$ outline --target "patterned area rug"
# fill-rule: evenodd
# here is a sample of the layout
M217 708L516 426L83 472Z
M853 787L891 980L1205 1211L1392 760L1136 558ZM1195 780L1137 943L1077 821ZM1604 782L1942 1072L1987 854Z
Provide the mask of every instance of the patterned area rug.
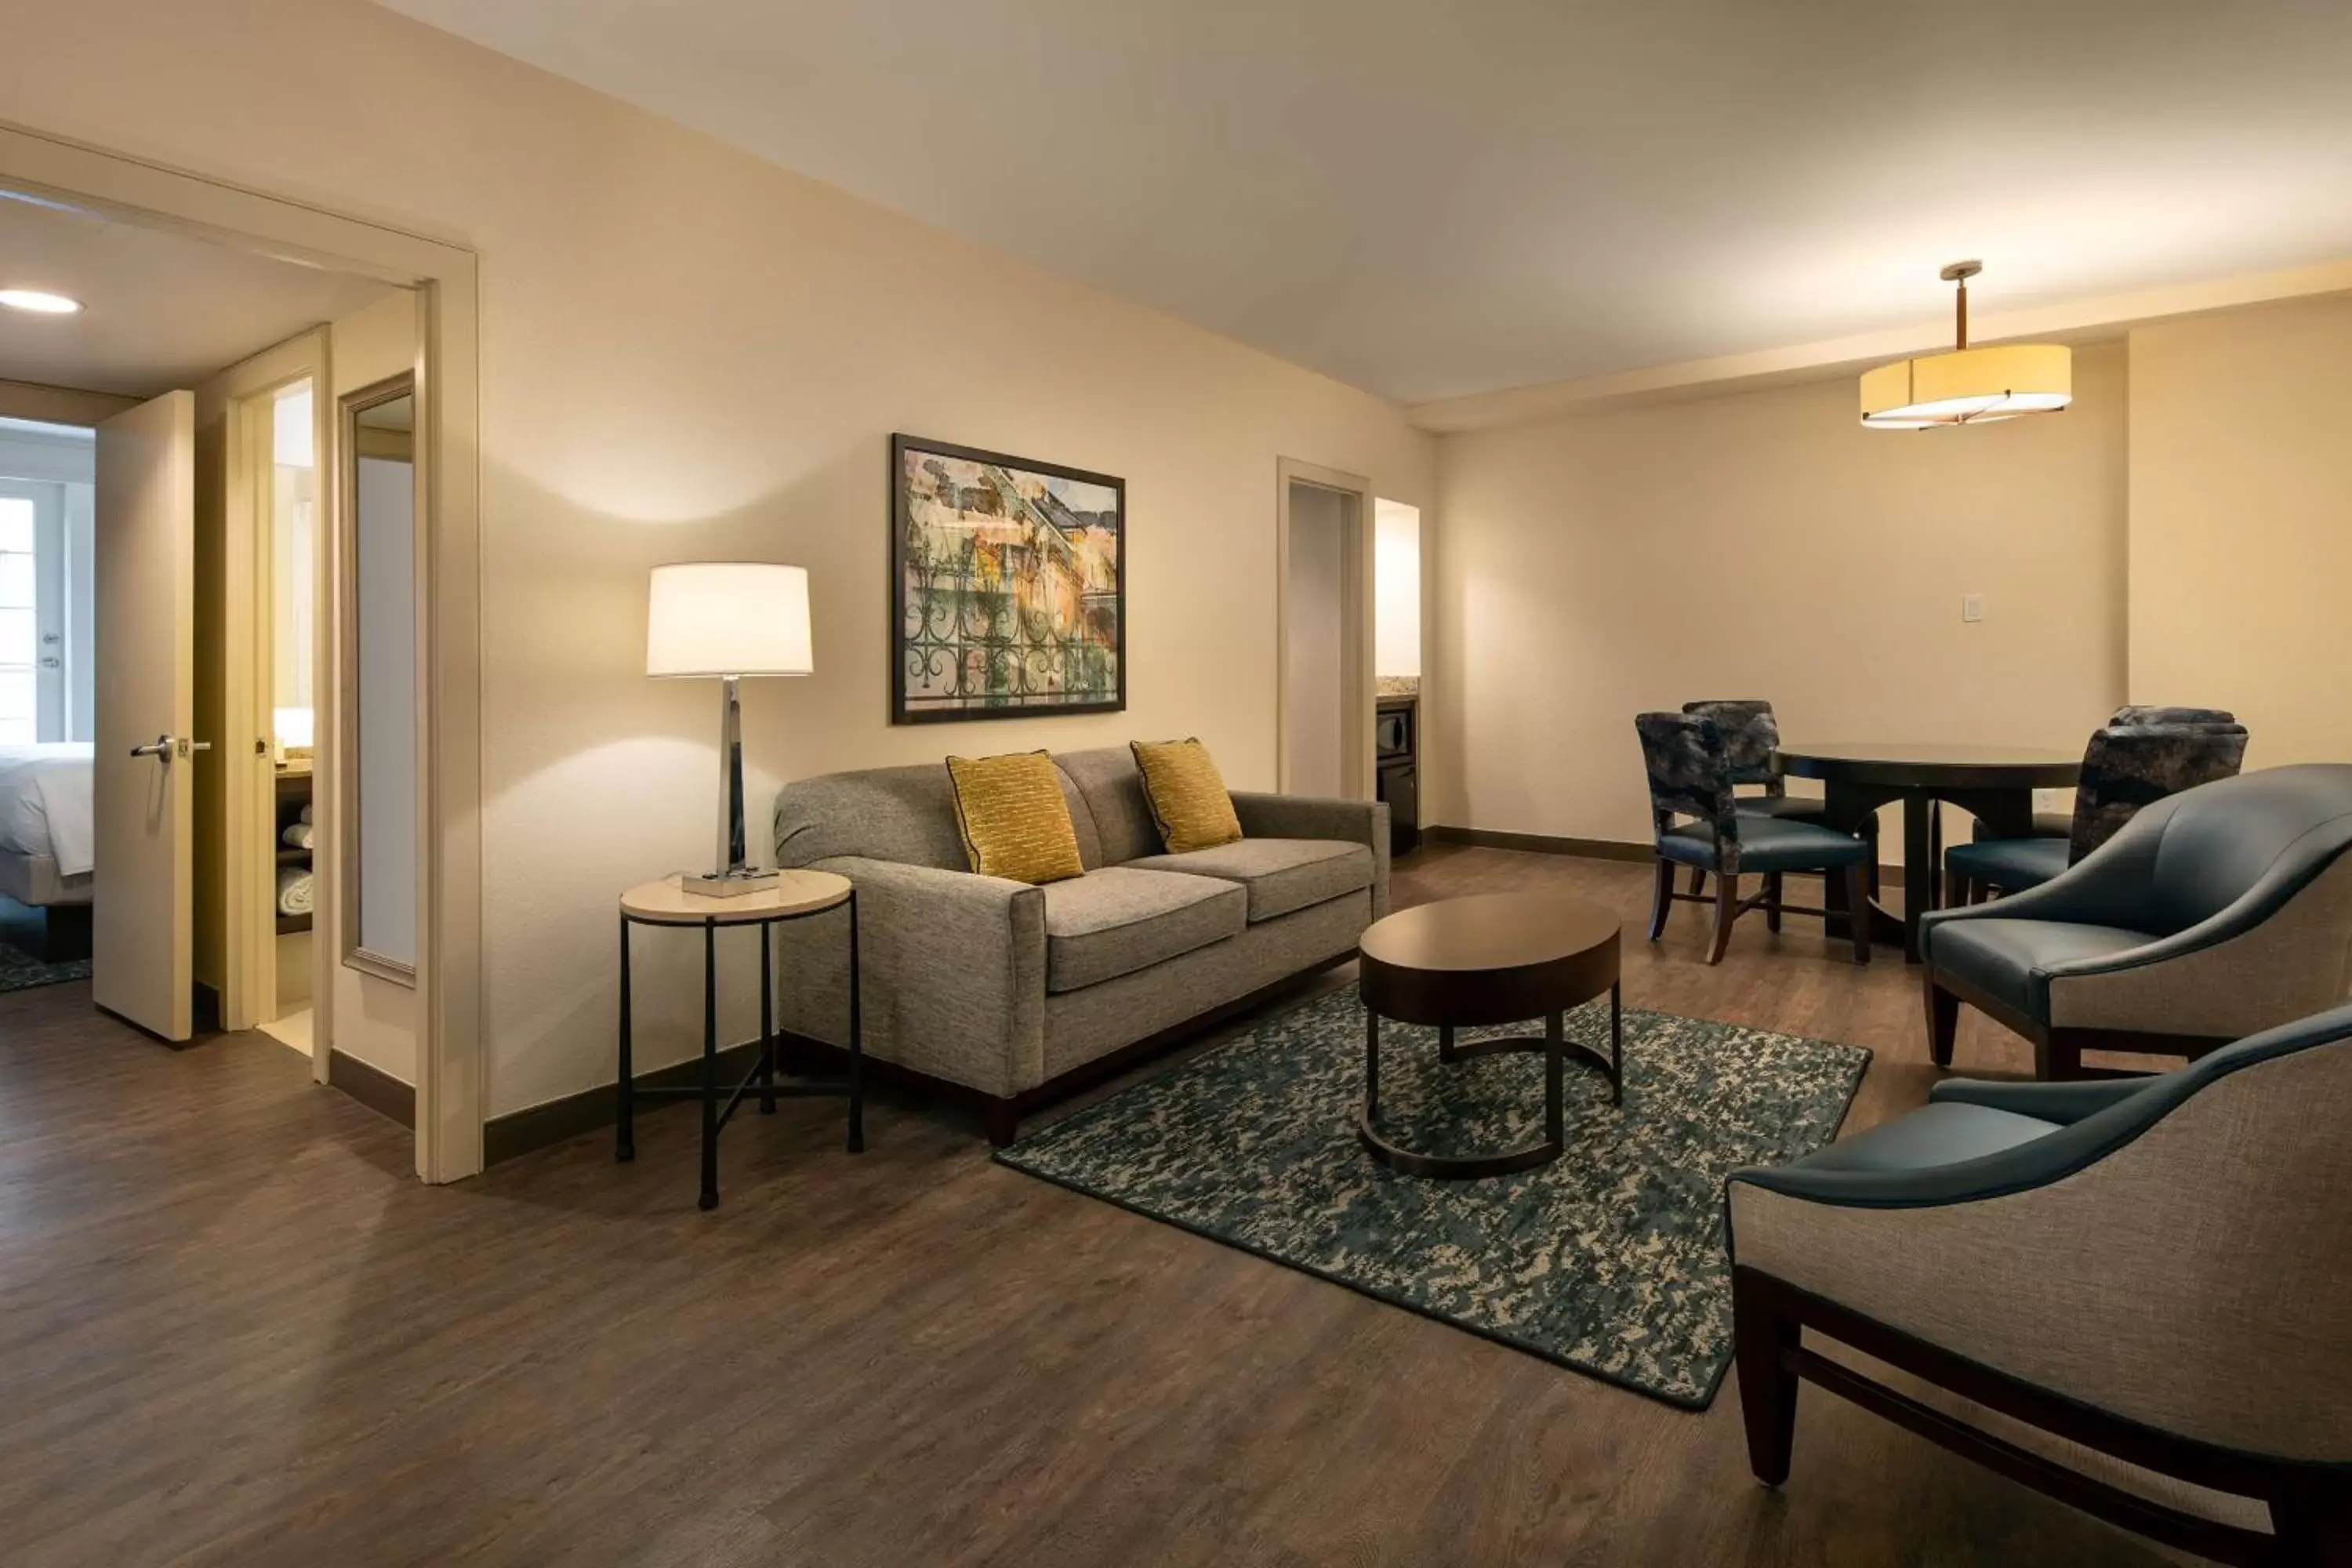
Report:
M1007 1164L1686 1409L1709 1405L1733 1353L1729 1274L1722 1240L1721 1183L1731 1169L1792 1161L1834 1137L1872 1055L1864 1048L1643 1011L1624 1014L1624 1107L1612 1108L1600 1073L1569 1063L1566 1152L1549 1166L1517 1175L1460 1183L1402 1176L1373 1163L1356 1139L1363 1059L1361 1005L1349 987L1261 1024L1253 1033L1024 1138L997 1156ZM1383 1023L1381 1129L1393 1142L1435 1153L1514 1148L1541 1136L1541 1056L1504 1055L1439 1065L1433 1030ZM1607 1051L1606 999L1569 1015L1570 1035ZM1461 1039L1539 1031L1539 1026L1463 1031Z
M0 942L0 994L48 985L89 977L91 972L90 960L85 959L58 963L45 963L4 942Z

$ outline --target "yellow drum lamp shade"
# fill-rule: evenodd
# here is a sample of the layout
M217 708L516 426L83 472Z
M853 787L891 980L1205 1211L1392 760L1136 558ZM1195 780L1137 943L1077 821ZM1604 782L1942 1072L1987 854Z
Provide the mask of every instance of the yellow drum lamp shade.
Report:
M1967 279L1981 269L1981 263L1968 261L1945 268L1942 278L1957 284L1955 350L1879 366L1861 377L1859 405L1862 424L1874 429L1921 429L2002 420L2021 415L2062 410L2072 402L2071 350L2063 345L2020 344L1970 349L1968 341Z
M1860 383L1861 422L1874 428L1911 429L2007 419L2016 415L2060 410L2071 402L2071 350L2063 345L2027 344L1962 350L1892 363L1865 373Z

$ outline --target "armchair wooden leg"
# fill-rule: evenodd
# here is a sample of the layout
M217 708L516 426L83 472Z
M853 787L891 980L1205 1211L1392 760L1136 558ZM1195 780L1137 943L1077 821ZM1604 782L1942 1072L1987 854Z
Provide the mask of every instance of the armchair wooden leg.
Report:
M1946 882L1946 906L1956 908L1966 907L1973 902L1971 883L1966 876L1948 869Z
M2329 1484L2325 1478L2298 1479L2269 1503L2278 1545L2277 1561L2298 1567L2352 1563L2352 1498L2344 1486Z
M1849 907L1856 912L1850 923L1853 963L1866 965L1871 960L1871 929L1868 915L1869 906L1866 893L1868 875L1865 866L1859 862L1848 867L1845 873L1847 883Z
M1801 1346L1802 1330L1796 1320L1780 1312L1770 1279L1749 1269L1736 1268L1733 1272L1736 1366L1751 1468L1759 1483L1776 1488L1786 1481L1790 1467L1800 1377L1785 1363L1784 1353Z
M1726 953L1732 929L1738 910L1738 876L1719 871L1717 876L1714 929L1709 955L1706 962L1711 965L1719 963Z
M1959 997L1937 986L1931 968L1923 977L1927 1025L1931 1059L1937 1068L1949 1068L1953 1059L1959 1005Z
M2047 1030L2045 1038L2036 1041L2036 1077L2046 1081L2077 1081L2086 1078L2082 1059L2082 1046L2065 1030L2053 1027Z
M1776 934L1781 930L1782 910L1782 873L1773 872L1766 875L1764 891L1767 929Z
M1656 942L1661 938L1671 909L1674 896L1675 866L1661 857L1656 862L1654 906L1648 934L1648 941Z
M1692 868L1689 891L1692 897L1701 897L1705 896L1707 873L1703 868Z

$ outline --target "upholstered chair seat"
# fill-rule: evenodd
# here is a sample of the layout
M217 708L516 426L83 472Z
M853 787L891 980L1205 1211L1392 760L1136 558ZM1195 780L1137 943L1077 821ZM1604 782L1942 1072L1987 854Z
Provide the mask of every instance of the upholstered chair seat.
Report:
M2070 839L2036 837L2029 838L1980 840L1971 844L1955 845L1945 853L1948 876L1955 879L1952 902L1965 902L1962 889L1978 886L2021 891L2042 884L2063 872L2070 863Z
M1721 962L1737 916L1752 909L1763 909L1769 931L1778 931L1789 907L1783 900L1783 877L1790 870L1847 876L1850 908L1864 907L1869 844L1812 823L1744 811L1734 793L1734 772L1722 730L1715 719L1693 712L1638 714L1636 722L1652 801L1656 847L1654 902L1649 940L1660 940L1673 901L1704 902L1696 882L1706 874L1716 875L1715 927L1707 963ZM1852 921L1854 962L1869 962L1867 923ZM1761 874L1764 888L1758 897L1743 901L1738 891L1742 872ZM1675 868L1688 866L1694 873L1694 890L1681 894L1675 889ZM1804 909L1793 912L1821 914L1821 910ZM1678 816L1696 820L1677 827Z
M2231 710L2172 705L2127 705L2118 708L2107 721L2107 727L2231 725L2238 722ZM2031 831L2033 837L2069 839L2073 833L2074 815L2067 812L2035 812Z
M1861 863L1867 858L1869 847L1860 839L1809 822L1774 816L1753 816L1742 807L1738 842L1738 865L1742 872L1759 873L1826 869ZM1713 871L1719 870L1720 846L1710 826L1692 824L1666 831L1658 837L1658 855L1675 863Z
M2352 993L2352 764L2305 764L2230 777L2175 795L2142 809L2100 847L2040 887L1990 902L1932 911L1922 921L1921 942L1931 1056L1939 1066L1952 1062L1959 1004L1966 1001L2033 1043L2038 1077L2082 1078L2085 1049L2197 1057L2241 1037L2336 1005Z
M1783 1167L1734 1172L1726 1187L1740 1398L1754 1474L1776 1487L1789 1479L1800 1380L1810 1381L2040 1489L2197 1556L2241 1563L2336 1564L2352 1531L2352 1007L2339 1007L2243 1039L2171 1074L2063 1085L1947 1080L1924 1107ZM1809 1347L1811 1336L1832 1338L2043 1435L1995 1431ZM1939 949L1958 931L2027 923L1978 918L1947 925ZM2099 1454L2116 1461L2089 1475L2079 1467Z
M2247 731L2237 724L2200 723L2179 725L2111 725L2094 733L2084 755L2069 837L2063 843L2041 837L1985 840L1954 847L1944 855L1948 903L1960 906L1989 889L2016 893L2042 884L2102 844L2144 806L2170 795L2238 773L2247 742Z

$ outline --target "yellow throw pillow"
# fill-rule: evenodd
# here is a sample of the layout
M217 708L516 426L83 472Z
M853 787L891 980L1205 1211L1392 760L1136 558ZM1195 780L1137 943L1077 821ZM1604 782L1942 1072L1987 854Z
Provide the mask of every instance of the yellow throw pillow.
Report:
M1195 738L1179 742L1129 743L1143 778L1145 793L1168 853L1180 854L1235 842L1244 837L1228 793L1207 749Z
M1085 873L1067 805L1060 787L1057 770L1045 751L975 759L949 756L947 763L954 790L961 833L972 872L1037 885L1078 877Z

